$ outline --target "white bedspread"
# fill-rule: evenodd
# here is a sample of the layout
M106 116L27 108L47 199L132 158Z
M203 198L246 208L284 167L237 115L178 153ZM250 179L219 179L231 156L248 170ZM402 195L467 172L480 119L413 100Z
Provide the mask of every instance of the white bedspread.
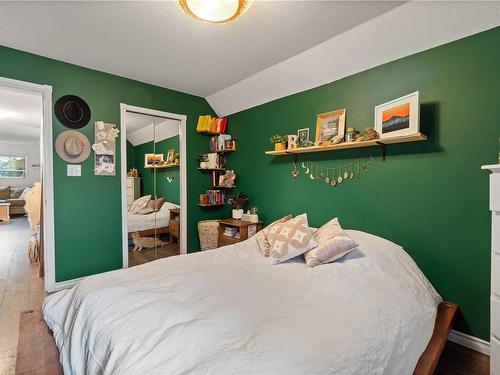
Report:
M159 211L151 214L143 215L133 214L129 212L127 215L127 221L128 233L132 232L152 229L157 228L167 227L169 225L170 213L170 209L179 208L179 206L175 204L169 202L165 202L162 206Z
M437 306L441 299L410 257L398 246L386 240L358 231L347 231L361 245L342 260L331 264L308 268L301 257L278 265L272 265L260 254L254 238L239 244L215 250L163 259L128 269L110 272L86 278L73 288L48 296L44 305L44 318L54 335L66 374L273 374L411 374L433 331Z

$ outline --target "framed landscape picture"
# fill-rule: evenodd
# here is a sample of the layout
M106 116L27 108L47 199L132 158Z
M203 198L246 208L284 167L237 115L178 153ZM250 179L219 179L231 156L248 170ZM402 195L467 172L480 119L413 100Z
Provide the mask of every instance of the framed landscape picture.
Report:
M316 136L315 140L317 145L329 145L338 143L343 141L345 132L345 125L346 109L339 109L339 110L323 113L317 115L316 130Z
M419 93L418 91L375 107L375 129L379 134L381 139L391 137L415 134L419 132Z

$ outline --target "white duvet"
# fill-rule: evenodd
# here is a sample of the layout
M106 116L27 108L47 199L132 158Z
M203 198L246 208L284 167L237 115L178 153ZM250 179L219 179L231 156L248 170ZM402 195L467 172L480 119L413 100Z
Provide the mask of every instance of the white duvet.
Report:
M127 221L128 233L133 232L165 227L169 226L170 213L170 209L179 208L179 206L175 204L168 202L164 202L164 203L158 212L153 213L145 215L133 214L128 212L127 217Z
M360 244L359 248L335 263L308 268L300 257L279 265L273 265L261 255L254 238L238 244L210 251L167 258L139 266L88 277L73 288L48 296L44 305L44 318L54 334L65 374L354 374L411 374L432 333L438 304L442 300L410 257L400 247L389 241L359 231L346 231Z

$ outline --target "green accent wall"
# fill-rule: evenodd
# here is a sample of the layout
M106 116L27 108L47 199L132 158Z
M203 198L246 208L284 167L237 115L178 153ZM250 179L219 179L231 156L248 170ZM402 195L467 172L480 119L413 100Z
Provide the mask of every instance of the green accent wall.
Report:
M168 202L180 204L180 191L179 168L159 169L152 169L144 168L144 156L148 153L163 153L166 159L168 149L175 149L176 153L179 153L179 136L174 136L155 143L155 147L153 147L153 141L149 142L133 147L134 163L134 167L138 169L139 175L141 178L141 195L154 195L154 188L156 180L156 191L158 197L165 197ZM173 181L170 184L167 180L167 176L174 177Z
M89 124L80 130L92 141L95 121L99 120L120 125L120 103L187 115L187 146L188 250L195 251L199 248L196 223L203 218L217 217L217 212L203 212L196 205L200 191L204 191L209 183L203 175L197 171L197 155L208 148L208 140L195 132L198 116L202 114L214 114L205 99L51 59L9 48L0 46L0 76L40 84L50 85L53 89L53 102L63 95L72 94L82 97L90 106L92 114ZM121 220L121 193L120 176L93 176L93 154L82 164L82 177L66 177L66 164L54 151L55 233L55 255L56 281L63 281L122 267ZM53 137L67 129L53 116ZM120 161L117 157L116 169L120 172ZM116 152L120 155L120 145L118 141Z
M486 340L489 339L490 245L490 213L488 207L488 173L480 169L481 165L496 163L500 133L498 106L500 96L500 27L383 65L317 88L286 97L230 116L231 132L238 141L238 150L231 162L238 174L237 187L250 196L250 206L258 205L260 217L267 223L290 212L296 214L307 212L311 226L319 226L337 215L343 227L365 231L388 239L404 247L444 298L460 304L460 313L455 328ZM347 108L347 126L359 129L373 126L374 106L415 91L420 91L421 131L430 137L428 141L387 146L387 160L383 162L379 148L360 149L299 155L300 178L292 179L293 160L291 156L273 157L263 154L273 146L267 142L272 134L293 134L300 128L309 127L314 135L316 114L342 108ZM312 161L322 166L333 167L358 158L373 155L374 163L361 178L333 188L320 181L311 181L300 166L301 161Z

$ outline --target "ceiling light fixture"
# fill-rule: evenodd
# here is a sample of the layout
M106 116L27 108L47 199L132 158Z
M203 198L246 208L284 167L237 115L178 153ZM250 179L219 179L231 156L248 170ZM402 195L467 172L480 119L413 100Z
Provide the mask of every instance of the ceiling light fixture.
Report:
M237 19L247 11L253 1L245 0L178 0L178 2L183 11L190 16L196 19L211 23L226 23L231 22Z

